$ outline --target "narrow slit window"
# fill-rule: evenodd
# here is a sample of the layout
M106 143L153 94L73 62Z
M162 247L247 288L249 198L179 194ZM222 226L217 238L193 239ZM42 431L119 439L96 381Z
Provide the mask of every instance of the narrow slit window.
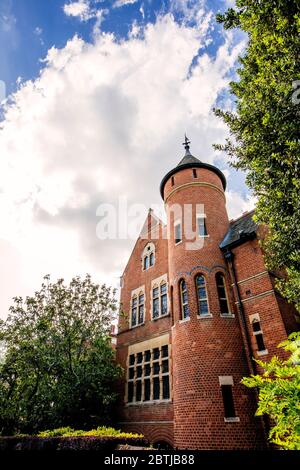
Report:
M177 244L181 242L182 240L182 229L181 222L177 222L174 227L174 232L175 244Z
M166 285L165 283L160 286L160 292L161 300L160 298L161 310L161 315L166 315L167 313L167 283Z
M197 300L198 298L198 312L199 316L204 316L209 314L208 301L206 285L205 279L203 275L197 275L196 278Z
M144 261L144 270L147 270L149 267L149 257L147 256L145 256Z
M160 398L160 381L159 377L154 377L153 380L153 399L155 400L159 400Z
M171 181L171 185L174 186L175 182L175 180L173 176L172 175Z
M135 297L132 299L132 303L131 320L131 327L136 326L137 322L137 297Z
M195 169L193 169L193 177L196 178L197 178L197 170Z
M139 298L138 316L138 323L141 324L144 322L144 295L140 293Z
M130 404L133 400L134 391L133 384L134 386L133 381L129 381L131 382L128 382L128 401Z
M218 294L220 308L221 314L226 315L230 315L230 313L227 295L224 275L221 273L217 273L216 276L216 282Z
M206 226L206 220L205 216L197 216L197 226L198 236L200 237L204 237L208 235L207 229Z
M139 379L136 383L136 401L139 402L141 401L142 397L142 381L140 380Z
M180 293L181 307L182 319L186 319L190 316L188 300L188 293L186 284L185 280L181 280L180 283Z
M265 343L264 342L263 333L261 329L260 322L261 321L255 320L252 323L253 334L255 337L256 342L257 346L259 352L264 351L266 351Z
M224 412L225 418L232 418L236 417L235 409L234 405L233 396L232 385L221 385L222 399L223 397Z
M155 287L152 292L153 292L153 318L158 318L159 316L159 288L157 287Z

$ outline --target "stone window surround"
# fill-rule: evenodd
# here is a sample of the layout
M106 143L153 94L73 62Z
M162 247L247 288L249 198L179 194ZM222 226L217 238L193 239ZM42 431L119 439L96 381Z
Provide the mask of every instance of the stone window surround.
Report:
M197 238L209 238L210 235L208 233L205 235L200 235L198 232L198 219L206 219L207 217L205 213L196 213L196 230ZM205 227L207 232L207 227L205 222Z
M233 376L218 376L220 388L223 385L230 385L232 388L234 385ZM240 418L237 416L233 417L224 417L224 422L229 423L231 423L240 422Z
M168 274L166 273L151 281L150 300L150 305L151 319L152 321L156 321L169 315L170 315L170 298L169 293ZM167 313L163 315L161 315L161 303L160 286L164 284L166 284L167 288ZM153 289L156 287L160 288L159 289L159 315L157 318L153 318Z
M146 300L145 289L145 285L143 285L131 291L130 310L130 317L129 328L131 329L136 328L144 324L145 323L146 309ZM136 325L132 326L132 306L133 298L135 298L136 296L137 300L142 293L144 296L144 318L142 323L137 323ZM137 319L138 317L138 308L137 310ZM138 306L138 301L137 303L137 308Z
M208 292L207 285L207 280L205 274L202 272L200 271L196 273L194 277L194 282L196 291L197 305L197 319L212 318L213 316L211 312L210 313L210 308ZM203 276L205 283L206 296L206 300L208 305L208 313L203 315L200 315L199 312L199 307L198 305L199 301L197 284L196 280L197 276Z
M182 219L178 219L174 221L174 241L175 245L180 245L178 244L182 243L183 239L182 234ZM177 242L176 241L176 228L177 226L181 226L180 227L181 240Z
M215 275L215 279L217 290L218 291L217 279L217 275L220 274L223 276L224 282L225 293L229 312L227 313L221 313L220 311L220 316L224 318L234 318L235 316L231 309L231 305L229 299L227 283L225 274L221 271L217 271L217 272ZM219 298L219 292L218 294L218 300Z
M261 322L259 314L258 313L256 314L249 315L249 321L252 327L252 324L256 321L258 321L260 324L260 330L256 332L254 332L252 328L252 335L255 337L258 334L262 334L263 336L263 331L261 327ZM268 350L266 349L259 351L257 349L256 354L259 356L263 356L268 354Z
M142 271L147 271L154 266L156 257L155 252L155 244L152 242L148 242L144 248L142 254L141 259ZM148 268L145 269L144 266L144 261L147 256L149 257L149 264ZM150 255L153 254L154 258L153 266L152 264L150 267Z
M170 338L168 333L161 336L157 337L141 342L133 344L128 347L128 352L126 364L126 373L127 371L126 380L125 395L124 399L127 406L142 406L154 404L164 403L168 403L172 401L172 358L171 354L172 350L172 346L170 342ZM161 349L164 345L168 345L169 377L169 399L164 399L154 400L135 402L128 402L128 378L129 362L129 358L131 354L136 354L140 352L144 352L148 350L152 351L153 349L157 348ZM151 372L149 378L152 385L153 371L151 366ZM159 362L160 366L163 359L160 354ZM162 373L160 371L159 377L161 382ZM162 387L160 383L160 394L162 394ZM141 380L143 380L144 375L143 373ZM151 365L152 363L152 356L151 358ZM142 363L144 363L144 359Z

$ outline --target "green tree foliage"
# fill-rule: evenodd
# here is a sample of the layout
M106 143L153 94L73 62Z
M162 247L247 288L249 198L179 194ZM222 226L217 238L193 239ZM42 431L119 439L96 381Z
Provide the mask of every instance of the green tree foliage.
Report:
M230 90L235 98L236 107L235 112L215 111L229 126L231 136L224 145L215 145L216 148L227 152L231 158L231 163L237 168L247 171L247 182L259 199L255 216L258 223L267 224L270 230L264 242L264 247L269 268L274 269L286 268L288 280L282 281L279 287L288 300L294 302L300 312L300 139L300 130L299 126L300 108L300 0L236 0L236 9L229 9L225 14L217 16L217 20L222 23L226 29L237 27L248 34L248 43L245 53L240 59L241 66L238 70L239 80L230 84Z
M62 279L53 284L47 275L40 290L33 296L24 298L16 297L7 320L0 325L0 339L5 343L5 355L0 362L0 431L4 434L19 432L32 432L67 425L86 428L96 424L103 424L109 421L110 406L116 397L112 387L114 382L120 375L120 368L115 363L115 358L110 339L111 320L116 309L116 300L112 291L104 285L94 284L88 274L83 280L76 276L67 286Z
M300 333L293 333L289 338L278 346L291 354L288 359L282 360L274 356L269 363L258 361L256 362L266 371L261 375L257 375L242 379L243 384L249 387L257 387L259 391L259 398L257 415L261 415L265 414L269 415L274 425L271 429L269 437L272 442L287 450L300 450Z

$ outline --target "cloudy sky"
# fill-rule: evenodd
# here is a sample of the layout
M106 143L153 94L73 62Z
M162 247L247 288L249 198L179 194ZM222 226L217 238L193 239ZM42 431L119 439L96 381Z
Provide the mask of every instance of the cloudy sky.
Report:
M244 176L229 168L226 156L214 152L211 144L224 141L227 131L223 123L213 115L212 109L216 104L228 109L234 105L227 90L229 81L235 77L238 56L244 51L246 38L238 32L224 32L215 20L215 13L233 4L232 0L142 0L46 0L0 0L0 92L3 100L0 121L0 317L6 317L12 296L32 294L40 285L44 274L50 273L53 280L62 277L69 279L72 275L91 273L94 279L116 286L134 243L133 239L98 240L96 229L99 219L97 208L104 204L118 205L120 198L129 205L139 204L146 209L160 203L159 184L164 174L180 161L183 155L182 141L185 131L192 141L191 152L203 161L216 164L224 171L228 179L227 202L230 217L236 217L252 206L253 200L244 183Z

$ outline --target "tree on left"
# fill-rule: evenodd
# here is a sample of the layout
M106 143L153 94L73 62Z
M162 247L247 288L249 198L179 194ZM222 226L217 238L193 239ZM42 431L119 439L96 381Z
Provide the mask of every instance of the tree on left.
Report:
M75 276L67 286L62 278L53 284L47 275L40 289L33 297L15 297L7 320L0 323L0 340L4 346L0 364L0 431L2 435L18 433L34 433L41 430L63 426L70 426L87 429L96 426L110 423L111 407L117 397L113 386L121 374L121 368L116 364L110 338L111 324L116 312L117 301L113 290L105 285L94 284L88 274L84 279Z

